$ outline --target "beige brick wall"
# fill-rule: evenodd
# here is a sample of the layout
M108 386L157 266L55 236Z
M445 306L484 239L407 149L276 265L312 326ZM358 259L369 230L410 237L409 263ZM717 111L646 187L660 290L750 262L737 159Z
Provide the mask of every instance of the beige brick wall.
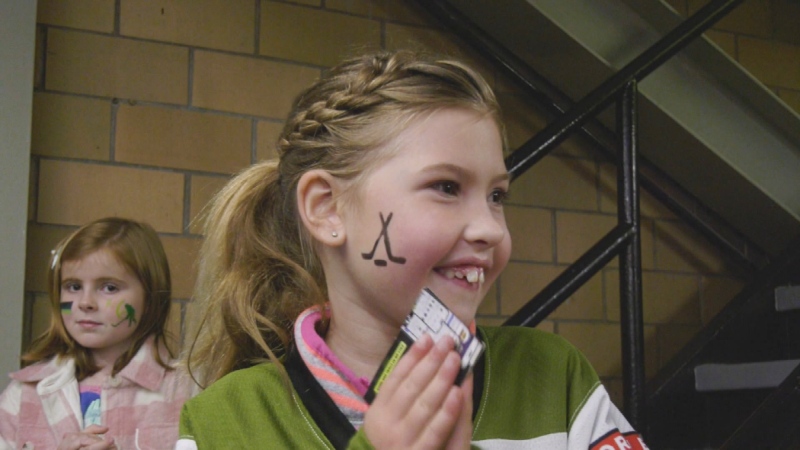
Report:
M169 326L184 343L187 318L196 316L191 300L195 261L202 227L194 219L231 174L257 160L274 156L272 145L293 97L327 67L344 55L371 48L425 48L458 56L474 64L496 87L506 114L510 144L516 148L548 121L526 106L522 95L486 63L410 3L388 0L264 1L254 0L88 0L81 2L39 0L34 105L30 219L26 287L33 314L28 319L35 334L46 325L45 272L49 251L55 243L78 225L103 216L122 215L150 222L161 234L173 270L175 311ZM500 324L615 225L614 168L571 139L513 184L507 214L514 243L512 261L479 310L480 323ZM647 373L651 377L736 291L741 284L717 253L646 194L642 197ZM616 261L584 285L539 328L566 336L585 352L615 394L620 392L619 316ZM717 34L733 51L745 53L743 42L765 41L764 20L746 15L732 21ZM800 100L791 83L781 82L780 88L796 105ZM684 14L697 2L674 1ZM750 31L739 35L737 26Z
M710 39L772 91L790 108L800 114L800 25L800 3L792 0L746 0L713 27L706 35ZM682 17L693 13L706 4L708 0L666 0Z

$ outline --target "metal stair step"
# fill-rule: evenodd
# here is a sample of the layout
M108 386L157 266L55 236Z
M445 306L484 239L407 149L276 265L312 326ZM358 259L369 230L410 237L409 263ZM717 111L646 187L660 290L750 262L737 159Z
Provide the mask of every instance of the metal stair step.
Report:
M698 365L694 370L695 380L695 389L699 392L707 392L754 389L777 388L784 380L800 363L800 358L791 360L786 360L729 364L711 363Z
M783 311L796 310L800 309L800 286L788 285L790 286L780 286L775 289L775 310L781 312Z

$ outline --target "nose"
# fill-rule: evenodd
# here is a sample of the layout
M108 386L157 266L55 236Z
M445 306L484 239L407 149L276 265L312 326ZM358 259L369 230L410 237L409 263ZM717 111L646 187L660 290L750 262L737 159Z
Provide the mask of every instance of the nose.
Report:
M464 238L469 242L491 248L502 242L508 231L502 211L493 210L490 206L485 204L477 205L470 208L471 212L469 218L464 234Z
M81 311L93 311L97 309L98 305L93 293L89 290L84 290L81 295L78 301L78 306Z

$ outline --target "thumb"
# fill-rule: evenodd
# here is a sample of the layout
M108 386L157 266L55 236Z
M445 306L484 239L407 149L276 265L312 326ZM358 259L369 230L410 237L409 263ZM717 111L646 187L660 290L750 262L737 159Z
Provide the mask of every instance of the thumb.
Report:
M106 433L109 429L108 427L99 425L90 425L90 426L84 429L83 432L90 434L102 434Z

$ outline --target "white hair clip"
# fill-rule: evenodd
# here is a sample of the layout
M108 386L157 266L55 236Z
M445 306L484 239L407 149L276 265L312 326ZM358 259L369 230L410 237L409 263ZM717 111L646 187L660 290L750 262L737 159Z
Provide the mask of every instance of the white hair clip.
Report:
M51 262L51 270L54 270L56 266L60 256L63 246L61 247L56 248L58 249L52 249L51 251L51 255L53 255Z

